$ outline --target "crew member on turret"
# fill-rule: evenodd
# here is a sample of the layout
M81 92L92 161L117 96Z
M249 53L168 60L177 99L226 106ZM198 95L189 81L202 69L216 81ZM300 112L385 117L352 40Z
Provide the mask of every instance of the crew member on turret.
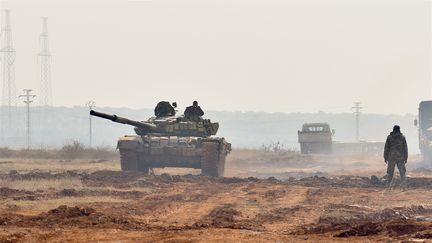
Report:
M203 110L198 106L198 102L197 101L193 101L193 105L186 108L185 112L184 110L184 115L187 119L192 120L199 120L204 114Z
M160 101L155 108L154 113L156 117L173 116L174 116L176 112L175 111L174 107L167 101ZM174 102L173 104L175 104Z

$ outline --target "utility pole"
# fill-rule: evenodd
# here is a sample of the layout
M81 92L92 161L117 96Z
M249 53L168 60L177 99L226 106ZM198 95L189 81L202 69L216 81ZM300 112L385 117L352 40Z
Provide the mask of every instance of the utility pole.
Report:
M89 146L91 149L92 145L92 117L89 113ZM86 105L89 109L89 111L92 110L96 103L93 101L88 101L86 104Z
M354 102L354 107L351 108L355 111L352 113L354 113L356 121L356 129L355 138L358 143L360 141L359 136L359 122L360 110L364 107L360 107L360 102Z
M38 54L38 60L40 63L40 86L41 84L39 104L42 106L52 106L52 99L51 76L51 55L49 47L48 30L47 22L48 18L46 17L42 17L42 32L39 39L40 41L40 51Z
M33 100L36 96L37 95L32 95L30 94L32 90L33 89L23 89L24 93L23 95L19 95L20 98L25 98L23 102L26 104L27 108L27 150L31 149L30 148L31 140L31 126L30 109L30 105L33 101Z
M1 123L2 136L5 136L6 131L10 131L13 126L12 119L13 121L13 107L17 106L16 99L15 70L14 68L15 54L15 50L13 46L11 25L10 16L11 11L7 9L4 12L4 21L3 25L1 29L1 46L0 50L1 70L2 95L1 100L1 106L3 106Z

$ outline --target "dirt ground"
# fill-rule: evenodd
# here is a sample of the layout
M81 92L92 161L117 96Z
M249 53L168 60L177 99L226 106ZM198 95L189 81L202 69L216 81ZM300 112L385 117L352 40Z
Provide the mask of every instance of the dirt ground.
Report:
M228 160L225 179L200 176L198 170L182 169L155 169L155 175L148 176L138 172L120 172L119 161L91 160L69 161L18 159L0 159L0 242L37 242L41 241L60 242L110 241L123 242L310 242L324 241L377 242L422 242L432 238L432 171L421 165L413 155L407 165L409 173L408 190L402 191L397 184L390 190L385 190L384 183L381 179L385 172L385 164L379 156L358 157L338 156L304 156L293 153L279 153L250 150L233 151Z

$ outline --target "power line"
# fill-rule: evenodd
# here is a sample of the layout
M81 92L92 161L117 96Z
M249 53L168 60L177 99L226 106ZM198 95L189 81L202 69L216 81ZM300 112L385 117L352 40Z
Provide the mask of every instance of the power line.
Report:
M359 122L360 110L364 108L362 107L360 107L360 102L354 102L354 107L350 108L354 110L353 114L355 114L356 126L355 136L355 140L358 142L360 141L359 138Z
M40 63L40 95L39 104L42 106L52 106L52 99L51 76L51 54L49 49L48 28L47 23L48 17L42 17L42 32L39 39L40 41L40 51L38 54L38 59Z
M23 89L23 90L25 94L21 95L19 95L20 98L23 97L25 98L23 102L26 104L27 108L27 119L26 117L27 129L26 131L27 135L27 150L30 149L31 143L31 124L30 109L30 105L33 101L33 100L36 96L37 95L32 95L30 94L32 90L33 89Z

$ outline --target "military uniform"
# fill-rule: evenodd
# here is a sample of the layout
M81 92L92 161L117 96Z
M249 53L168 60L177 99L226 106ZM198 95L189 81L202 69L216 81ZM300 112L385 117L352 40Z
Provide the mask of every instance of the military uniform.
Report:
M185 109L184 116L188 119L193 120L200 119L198 118L204 115L204 114L203 110L199 107L201 106L190 106Z
M406 181L406 177L405 175L406 171L405 164L408 158L408 150L406 140L404 135L398 130L395 130L389 134L387 138L385 145L384 154L384 158L387 164L387 182L389 187L393 177L395 166L397 166L401 177L401 181L405 186Z

